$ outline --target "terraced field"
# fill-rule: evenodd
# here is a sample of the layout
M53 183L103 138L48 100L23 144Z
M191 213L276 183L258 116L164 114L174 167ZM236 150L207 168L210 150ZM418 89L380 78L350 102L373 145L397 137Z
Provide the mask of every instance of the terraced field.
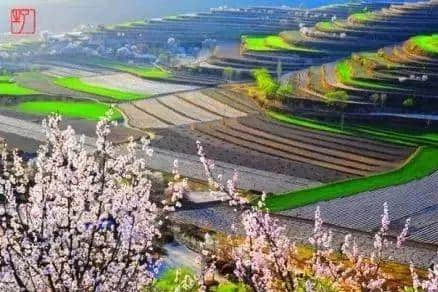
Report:
M240 120L230 120L223 123L202 124L195 127L198 131L206 135L259 152L290 160L313 165L337 171L350 176L365 176L397 167L410 152L405 148L379 142L363 139L337 135L327 134L323 132L311 131L297 127L290 127L254 117Z
M249 101L244 101L234 94L224 89L212 90L204 90L179 93L151 99L139 101L128 104L121 104L120 107L128 118L130 125L144 129L157 128L163 128L171 126L177 126L227 118L233 118L247 115L249 113L257 111L257 106Z
M102 96L95 94L88 94L62 88L53 84L54 80L59 80L59 78L55 79L41 72L24 72L9 76L4 76L0 82L0 93L5 97L22 97L13 100L9 99L4 99L3 106L9 110L42 116L46 116L52 113L58 113L66 117L78 119L92 120L95 121L100 119L111 107L106 101L111 101L108 96ZM114 109L113 120L121 120L122 116L118 110ZM67 68L59 67L59 71L71 74L71 69ZM79 69L74 69L76 73L82 72L87 75L90 75L84 71L79 71Z
M285 42L285 40L279 36L275 35L269 36L242 36L242 45L244 49L248 51L261 52L277 51L290 52L297 52L318 53L321 51L295 46L292 44Z
M406 218L411 218L412 225L410 226L409 239L427 243L438 244L438 238L437 236L438 220L437 208L438 196L436 192L438 185L438 172L427 177L404 185L379 189L374 191L364 192L351 197L337 199L325 202L319 202L318 204L324 217L324 221L336 225L360 230L373 232L377 230L380 224L379 219L384 201L388 203L392 223L391 228L394 234L401 230ZM316 205L310 205L303 207L281 212L284 215L301 218L312 219L314 215Z
M116 100L130 100L141 99L149 97L151 95L128 91L124 91L116 89L109 87L104 87L100 85L96 85L89 83L85 82L81 79L77 77L64 77L55 79L54 83L59 86L67 88L73 90L92 94L97 95Z
M114 88L122 91L126 91L135 92L151 95L164 94L172 92L193 90L199 87L194 86L175 84L153 81L144 79L125 73L117 73L119 74L102 75L83 78L80 79L86 83L91 84L98 86Z
M342 180L351 177L362 177L378 172L382 172L396 168L415 150L411 147L400 146L369 139L328 132L321 130L313 130L305 127L286 125L271 121L255 113L249 116L201 123L197 123L191 127L183 127L163 129L157 132L160 138L152 142L154 146L177 152L196 154L196 140L200 140L208 151L208 156L212 159L282 174L323 182L330 182Z
M250 7L243 9L229 9L225 8L212 9L208 12L181 15L152 19L146 22L142 20L115 25L107 26L89 34L94 41L104 40L110 43L118 41L120 34L124 34L125 38L136 44L140 42L137 37L139 33L148 36L148 43L157 46L167 45L167 40L172 37L178 40L184 45L199 44L205 39L212 38L219 40L237 40L244 34L271 34L282 30L298 28L300 23L313 24L320 18L328 21L333 14L342 17L346 17L350 11L359 12L365 7L376 9L389 6L389 1L362 1L346 4L340 4L311 9L303 9L284 7ZM267 13L271 17L266 17Z
M111 99L103 96L73 90L59 86L53 83L57 79L54 77L48 76L40 72L23 72L19 73L14 77L18 84L36 91L46 94L59 97L66 97L74 99L78 99L99 100L105 102L115 102Z
M57 101L53 100L51 101L29 101L20 103L13 108L21 112L46 116L53 113L56 113L69 118L77 118L97 121L107 113L111 108L110 106L100 103L73 101ZM112 116L112 120L119 120L123 118L117 109L113 109L114 113Z
M433 1L428 2L408 3L401 5L394 4L379 10L377 6L373 11L370 5L367 11L354 11L350 16L343 19L339 17L326 20L319 18L320 22L307 24L303 23L295 30L288 30L275 34L261 36L257 35L243 37L241 43L241 53L235 56L219 53L214 55L205 63L201 67L218 72L228 67L241 72L244 77L249 76L248 71L262 66L275 73L279 62L284 72L290 72L302 69L312 65L318 65L336 60L358 51L373 50L403 41L414 35L428 33L434 33L438 28L438 3Z
M41 94L38 91L22 86L16 83L12 75L1 75L0 78L0 95L3 96L28 96Z
M390 107L394 114L403 113L407 114L411 111L420 112L424 114L433 113L438 109L437 97L438 57L434 52L438 48L436 35L419 35L408 40L401 45L383 48L375 52L360 53L354 54L349 58L292 74L290 79L296 89L296 94L301 98L306 97L312 100L320 100L324 102L326 94L339 90L347 92L350 97L350 102L361 103L372 111L378 106L382 109L384 105Z

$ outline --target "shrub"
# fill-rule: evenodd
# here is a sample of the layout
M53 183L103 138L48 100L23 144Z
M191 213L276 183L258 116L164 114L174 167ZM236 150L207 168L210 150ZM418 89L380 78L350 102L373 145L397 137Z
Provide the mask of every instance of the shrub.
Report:
M408 98L403 101L403 106L406 107L411 107L415 105L415 102L413 98Z
M327 93L324 95L325 99L325 101L329 104L333 104L339 102L343 103L349 100L349 96L347 92L342 90L335 90L337 91L332 91Z
M253 72L253 77L255 78L258 88L263 91L263 92L268 98L272 98L275 94L279 88L279 84L274 80L268 70L264 68L260 69L255 69Z
M262 90L264 95L269 99L274 99L283 100L285 97L293 92L293 88L290 83L286 83L282 84L274 79L271 75L267 69L261 68L263 69L256 69L253 71L253 75L256 81L257 87Z
M291 94L293 91L293 86L289 83L284 84L280 85L276 93L278 94L276 95L285 96Z
M223 76L226 80L231 81L233 79L234 71L232 67L227 67L225 68L224 68L223 72Z

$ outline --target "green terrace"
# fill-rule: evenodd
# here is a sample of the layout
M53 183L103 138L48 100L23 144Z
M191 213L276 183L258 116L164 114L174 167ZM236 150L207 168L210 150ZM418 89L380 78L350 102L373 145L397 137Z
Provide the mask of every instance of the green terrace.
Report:
M5 75L0 75L0 84L7 83L14 83L13 76L8 74L3 74Z
M319 22L315 24L315 27L318 31L331 33L336 32L341 32L345 31L343 27L339 25L339 22L335 21L336 22L328 21L322 21L324 22Z
M122 101L142 99L149 97L150 96L140 93L123 91L117 89L107 88L99 85L95 85L84 82L78 77L62 77L54 80L54 83L59 86L64 87L69 89L101 96L112 99L118 101Z
M417 49L426 54L427 55L438 57L438 34L434 34L432 35L422 35L411 38L408 42L408 46L412 49Z
M173 75L169 72L156 67L151 67L135 66L120 64L115 64L110 66L112 67L110 68L125 72L133 74L146 79L161 80L169 79Z
M345 125L342 130L338 124L317 121L308 119L299 118L284 114L279 112L269 111L268 116L273 119L284 123L333 133L358 136L380 140L397 144L412 146L419 146L414 154L402 165L398 168L394 170L365 177L355 178L328 184L313 188L279 194L269 196L266 201L266 205L269 210L275 212L299 207L310 204L353 195L363 192L406 183L429 175L438 170L438 133L432 132L413 132L405 130L381 128L374 126L352 125Z
M145 25L147 23L143 20L137 20L135 21L130 21L118 24L110 25L106 26L105 28L109 30L124 29L135 28L133 27Z
M364 11L366 12L353 13L355 14L350 15L348 19L350 23L362 24L365 23L377 20L378 18L377 14L374 12Z
M86 101L69 101L47 100L41 101L37 100L35 101L27 101L18 104L11 108L21 112L40 115L48 115L52 113L57 113L66 117L98 121L102 117L110 110L114 111L110 119L119 120L123 119L122 115L117 109L113 109L110 105Z
M23 96L36 95L40 94L38 91L27 88L20 85L16 83L11 75L5 74L7 75L0 75L0 96Z
M398 68L400 67L404 67L404 65L390 61L382 51L380 51L376 53L374 52L367 52L358 54L359 58L360 58L366 62L367 60L373 62L379 66L384 68L387 69L392 69L396 67Z
M364 72L367 70L358 62L354 61L350 59L346 59L341 61L337 62L336 67L336 72L338 81L346 85L364 89L381 90L398 90L398 88L389 85L382 81L372 79L368 79L362 76L367 76ZM356 77L361 76L361 77L360 80Z
M185 19L183 18L178 15L175 15L171 16L167 16L162 19L165 20L172 21L175 20L181 20Z
M9 51L13 51L21 48L25 48L29 49L39 45L43 44L43 41L39 40L31 39L29 40L23 39L18 41L12 42L4 42L0 44L0 51L4 51L8 52Z
M289 43L285 41L282 37L277 35L259 36L250 36L246 35L242 37L242 44L244 49L249 51L262 52L290 52L313 53L321 53L321 51L297 46Z

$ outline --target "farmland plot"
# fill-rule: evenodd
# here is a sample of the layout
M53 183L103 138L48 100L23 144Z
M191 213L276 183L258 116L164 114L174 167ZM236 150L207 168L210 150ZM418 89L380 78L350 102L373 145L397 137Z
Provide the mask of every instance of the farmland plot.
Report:
M169 126L169 125L153 116L148 114L135 106L129 103L125 103L118 106L120 110L122 110L128 119L128 124L133 127L141 129L158 128L165 128Z
M196 129L203 134L219 139L231 144L284 159L312 165L343 173L349 176L365 176L396 168L413 150L395 146L388 144L360 139L353 141L351 137L341 135L333 136L323 132L313 131L306 133L306 129L295 127L281 127L261 118L249 117L236 120L229 120L224 123L214 123L197 125Z
M158 115L159 118L172 125L179 125L190 124L196 122L195 120L188 118L169 108L161 104L155 99L151 99L149 100L145 100L137 102L136 105L139 109L140 108L148 113L152 113L154 115Z
M438 225L438 211L437 207L438 195L436 192L438 185L438 172L435 173L420 180L416 180L406 184L361 193L354 196L336 199L324 202L318 202L318 205L324 214L324 221L329 223L371 232L379 228L380 220L380 214L384 203L387 201L389 208L393 227L402 228L405 218L412 218L413 226L411 223L409 237L415 240L436 244L438 243L438 234L434 229L433 224ZM313 218L316 205L315 204L280 212L285 215L309 219Z
M167 96L163 98L158 99L161 103L166 105L166 106L178 109L188 115L193 119L197 119L201 121L207 121L216 120L221 118L220 116L213 113L208 112L192 104L187 102L180 98L174 95L170 95L172 96Z
M204 94L200 91L195 92L191 92L177 95L183 100L209 112L216 114L223 117L234 118L244 116L247 114L235 109Z
M193 90L197 88L196 86L182 85L170 83L148 80L137 77L127 73L119 73L117 74L103 75L84 78L81 79L87 83L114 88L121 90L127 91L131 91L155 95L181 91Z
M245 112L242 112L228 105L210 97L202 93L202 91L189 92L171 95L134 102L132 104L123 106L122 110L128 109L131 113L127 113L132 125L140 124L142 128L162 128L163 124L157 127L156 120L168 126L178 126L216 120L223 118L247 116ZM150 119L151 125L146 124ZM155 118L152 121L149 117Z

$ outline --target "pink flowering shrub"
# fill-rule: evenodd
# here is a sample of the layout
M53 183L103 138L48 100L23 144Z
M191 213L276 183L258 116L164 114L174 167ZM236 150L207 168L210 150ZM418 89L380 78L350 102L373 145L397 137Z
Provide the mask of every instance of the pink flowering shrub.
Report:
M4 198L0 207L0 291L135 291L153 279L159 258L156 254L157 240L160 236L160 219L164 211L150 200L152 173L148 170L146 161L137 157L137 145L131 141L124 152L117 151L108 140L111 124L106 117L97 124L97 141L93 148L85 144L84 139L78 139L71 128L60 129L60 117L51 117L43 123L48 141L40 147L36 161L32 167L26 167L18 155L14 154L11 160L4 151L1 163L0 195ZM151 154L143 144L146 154Z

